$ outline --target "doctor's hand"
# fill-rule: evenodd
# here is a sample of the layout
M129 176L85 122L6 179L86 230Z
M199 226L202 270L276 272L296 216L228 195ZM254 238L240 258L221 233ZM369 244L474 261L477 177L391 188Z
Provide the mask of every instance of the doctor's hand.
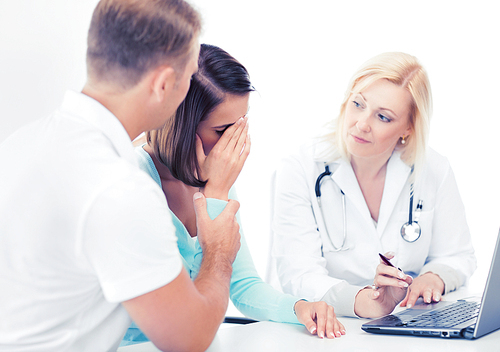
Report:
M200 137L196 134L196 150L198 162L200 168L198 177L203 180L207 180L207 183L202 191L207 198L214 198L228 201L228 193L238 176L249 154L251 145L248 130L247 117L242 117L235 123L226 130L206 157Z
M428 303L435 302L439 302L444 292L445 285L441 278L437 275L431 272L428 272L422 275L421 275L414 279L412 283L407 292L406 296L399 306L411 308L419 297L423 297L424 302Z
M316 302L309 302L302 300L296 302L294 308L299 322L304 325L311 334L316 334L321 338L325 337L330 338L340 337L346 333L344 326L337 319L333 307L322 301Z
M374 318L389 314L393 311L397 304L403 300L407 292L409 286L412 284L413 280L411 276L405 274L401 271L394 267L387 265L381 261L377 268L373 286L359 291L355 299L355 312L358 316L366 318ZM394 255L390 253L384 254L388 259L392 259Z

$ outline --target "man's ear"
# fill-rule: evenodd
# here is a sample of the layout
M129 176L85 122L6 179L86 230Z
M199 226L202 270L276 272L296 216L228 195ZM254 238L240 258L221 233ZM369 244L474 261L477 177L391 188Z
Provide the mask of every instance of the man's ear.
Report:
M160 102L166 99L174 89L176 82L176 73L174 69L170 66L165 65L157 68L153 73L151 84L151 90L154 97L158 102Z

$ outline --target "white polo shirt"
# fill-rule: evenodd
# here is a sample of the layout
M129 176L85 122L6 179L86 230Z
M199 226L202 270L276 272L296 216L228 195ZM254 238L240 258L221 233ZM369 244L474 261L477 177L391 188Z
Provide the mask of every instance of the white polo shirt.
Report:
M138 167L131 142L124 128L115 116L97 101L80 93L67 92L60 109L50 116L22 128L0 145L0 351L115 351L131 320L120 302L139 296L168 284L181 272L182 264L176 241L175 232L164 195L156 183Z

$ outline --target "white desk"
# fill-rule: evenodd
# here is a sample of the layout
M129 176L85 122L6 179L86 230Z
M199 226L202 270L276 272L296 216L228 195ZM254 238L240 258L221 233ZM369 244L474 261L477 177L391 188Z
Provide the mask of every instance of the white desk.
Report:
M302 325L298 325L268 322L261 322L245 325L222 325L207 352L243 352L312 351L318 352L325 351L334 352L347 351L363 351L378 352L397 351L414 352L418 351L433 352L457 351L472 352L481 352L500 351L500 329L494 332L475 340L383 335L370 334L361 330L361 325L368 320L342 317L340 319L346 328L347 334L340 338L332 339L320 339L315 335L310 335ZM159 352L151 342L119 348L117 352ZM464 297L464 290L447 295L448 300Z

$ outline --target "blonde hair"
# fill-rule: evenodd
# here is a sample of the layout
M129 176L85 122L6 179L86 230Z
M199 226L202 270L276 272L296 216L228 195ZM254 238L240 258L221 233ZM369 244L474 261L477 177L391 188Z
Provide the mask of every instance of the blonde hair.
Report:
M432 109L432 98L430 85L426 71L414 56L400 52L388 52L376 56L364 63L353 76L350 81L343 100L338 117L329 124L328 129L331 131L319 138L322 142L326 142L327 146L319 156L324 161L331 162L340 158L350 158L345 142L343 129L346 107L351 95L362 91L379 79L385 79L409 91L412 97L409 120L411 131L410 135L405 139L405 144L398 143L397 149L402 151L401 159L408 165L418 172L423 165L428 141L430 120Z

